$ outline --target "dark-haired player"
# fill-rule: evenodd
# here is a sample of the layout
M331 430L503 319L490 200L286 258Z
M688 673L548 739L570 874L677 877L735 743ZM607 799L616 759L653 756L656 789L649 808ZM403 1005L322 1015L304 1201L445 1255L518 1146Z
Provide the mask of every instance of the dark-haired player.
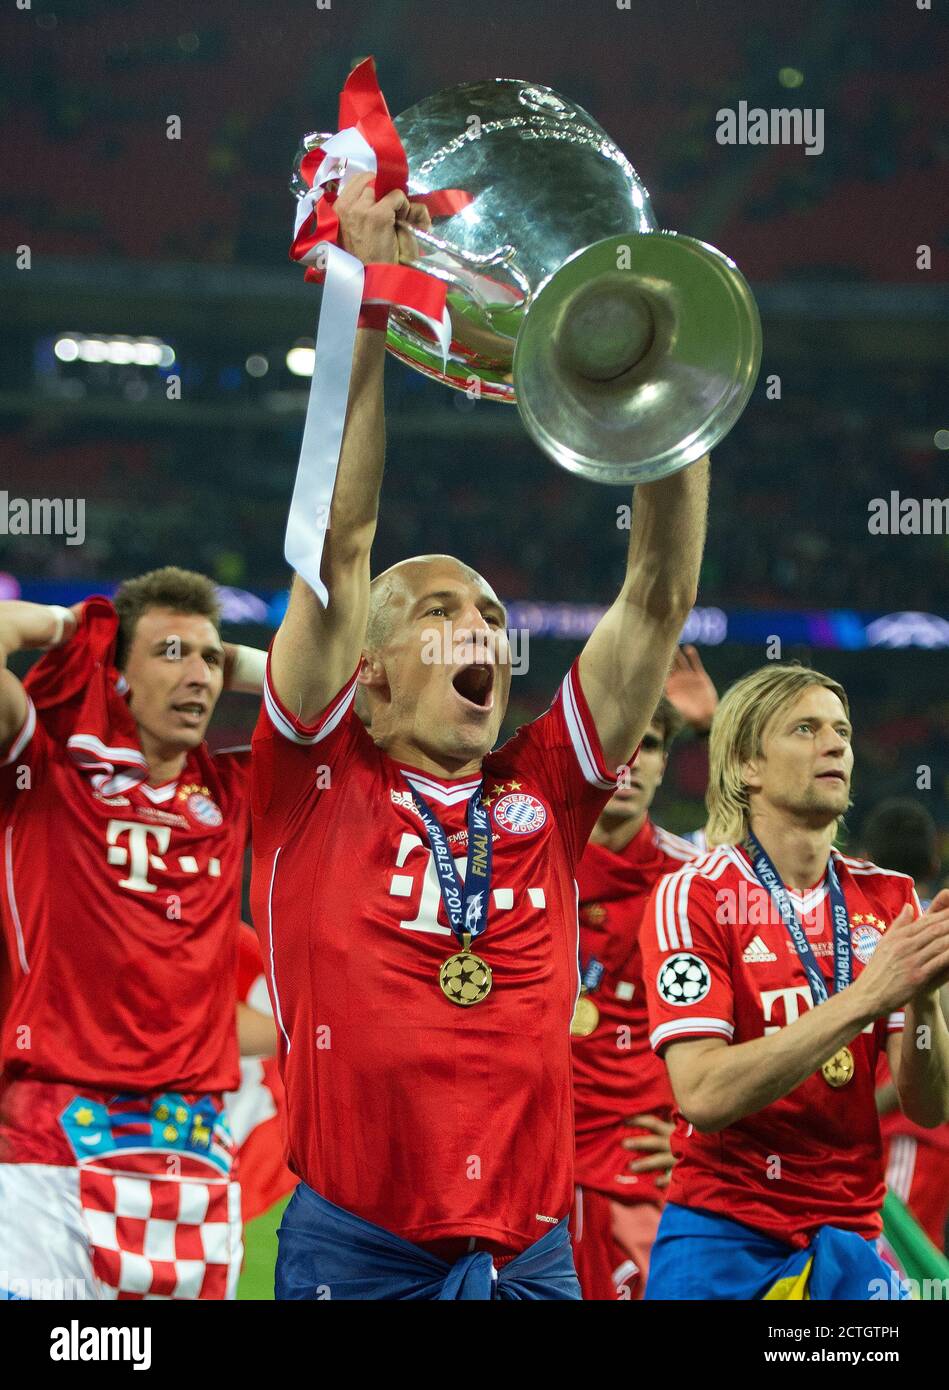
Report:
M227 675L248 688L259 687L262 655L222 644L215 587L206 577L170 567L124 583L114 601L91 598L77 612L21 602L0 602L0 902L12 987L3 1027L0 1093L0 1267L5 1294L15 1298L222 1298L233 1293L241 1256L239 1194L230 1174L233 1146L222 1112L222 1093L237 1084L235 1012L219 1005L236 968L240 879L247 829L247 752L212 756L203 738ZM15 651L52 647L21 682L5 665Z

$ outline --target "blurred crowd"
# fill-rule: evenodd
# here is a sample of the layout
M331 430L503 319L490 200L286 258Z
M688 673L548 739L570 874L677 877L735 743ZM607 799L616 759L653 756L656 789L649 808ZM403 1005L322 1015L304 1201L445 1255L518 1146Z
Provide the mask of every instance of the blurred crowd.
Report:
M548 83L586 106L639 167L663 224L710 237L734 255L751 281L820 280L911 283L918 241L931 242L938 281L949 231L939 167L949 151L949 114L945 102L946 36L931 12L881 1L758 7L749 25L747 0L669 0L663 7L604 8L600 23L566 3L540 33L536 9L483 0L476 15L430 0L387 0L386 6L248 6L215 0L193 7L77 0L4 16L0 126L8 166L0 229L8 245L30 244L37 255L234 266L285 266L292 204L286 183L299 136L335 124L337 92L351 63L371 51L394 113L450 83L504 73ZM944 389L935 367L859 360L820 345L786 363L767 358L754 400L716 457L711 527L701 583L703 605L949 613L949 540L944 536L873 536L866 525L872 498L944 495L946 456L932 446ZM291 412L278 428L182 429L73 416L64 423L0 416L1 486L15 496L85 496L86 541L72 548L56 537L0 537L0 569L19 577L112 581L169 561L199 567L226 584L271 591L287 583L281 545L303 417ZM467 428L476 407L390 363L390 443L376 566L422 551L457 551L482 569L503 597L604 603L619 585L628 534L615 523L627 494L583 483L548 464L513 422L501 445ZM936 677L940 657L876 653L847 670L860 698L860 796L908 794L916 763L945 767L946 697ZM825 112L825 148L818 159L787 147L723 147L715 141L716 111L743 100L751 106L818 106ZM569 652L547 642L513 703L511 722L537 711ZM672 829L688 828L700 815L686 749L668 789ZM715 652L710 659L720 684L758 658L754 654ZM781 400L765 399L764 373L781 376ZM176 344L183 376L193 369L186 344ZM167 139L170 116L181 118L180 139ZM187 380L191 399L203 399L196 374ZM226 370L242 379L243 356Z
M747 0L604 8L594 23L584 6L560 4L555 23L538 24L538 8L483 0L476 14L429 0L387 0L386 6L252 6L208 0L200 7L77 0L7 14L0 72L0 133L6 153L8 193L0 207L0 228L8 245L42 236L44 254L276 265L286 254L290 205L284 189L300 135L335 124L336 96L351 62L372 51L393 113L447 85L492 76L521 76L553 86L586 106L631 158L651 191L663 225L717 236L754 279L801 275L902 281L913 274L905 212L917 227L946 235L940 164L949 149L949 118L943 94L947 36L933 12L868 0L858 6L805 0L792 9L757 5L749 25ZM811 106L824 111L825 147L819 159L787 147L724 147L716 142L716 111L743 100L751 107ZM180 139L165 138L170 115L180 118Z
M767 401L762 382L740 423L717 452L709 539L701 583L701 603L729 607L949 612L949 539L944 535L875 535L868 530L870 504L874 498L934 498L944 494L945 455L933 446L932 422L938 419L940 375L917 365L902 378L887 366L849 368L822 359L785 371L781 401ZM0 438L10 495L86 497L86 541L72 548L57 537L0 536L0 568L24 578L115 578L168 561L198 564L223 583L266 591L284 585L283 531L303 422L298 415L277 431L230 431L71 423L58 430L12 429ZM380 569L411 553L460 550L479 566L505 598L603 603L618 585L628 541L626 491L583 482L554 466L531 445L514 412L486 401L472 407L462 395L432 387L394 361L390 364L388 460L376 564ZM498 441L465 433L473 412L503 412L511 428Z

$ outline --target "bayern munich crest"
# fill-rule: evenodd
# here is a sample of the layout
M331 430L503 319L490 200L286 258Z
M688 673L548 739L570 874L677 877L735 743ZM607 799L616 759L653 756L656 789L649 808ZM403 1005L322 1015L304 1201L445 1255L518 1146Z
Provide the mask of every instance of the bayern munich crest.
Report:
M515 834L529 834L540 830L546 822L547 813L543 803L529 793L510 793L501 797L492 808L495 822L500 828Z
M186 806L190 815L201 824L214 829L223 823L223 815L216 803L207 796L201 793L193 793L187 798Z
M884 923L878 919L867 916L859 915L855 917L851 935L853 951L859 961L864 965L868 963L881 939Z

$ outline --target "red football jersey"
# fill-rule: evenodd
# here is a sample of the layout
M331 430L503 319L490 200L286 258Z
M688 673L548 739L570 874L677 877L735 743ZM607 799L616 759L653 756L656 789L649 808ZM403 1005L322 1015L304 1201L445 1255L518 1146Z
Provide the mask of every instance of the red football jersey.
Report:
M285 1094L276 1056L240 1056L240 1088L224 1097L234 1141L238 1148L238 1177L240 1182L242 1215L245 1222L263 1213L295 1187L296 1179L285 1164ZM262 1013L272 1015L260 945L252 928L241 923L237 980L237 999Z
M622 1140L637 1132L624 1123L635 1114L655 1114L671 1121L674 1103L665 1067L650 1047L647 1002L643 986L639 931L647 901L659 878L700 857L694 846L654 825L649 818L621 852L590 842L585 849L577 873L580 901L580 958L584 968L592 956L604 966L603 980L591 996L599 1012L599 1023L590 1035L572 1039L576 1134L576 1178L579 1183L624 1201L664 1202L664 1190L656 1187L657 1173L630 1173L628 1164L638 1154L620 1147Z
M856 1067L849 1083L835 1090L818 1071L784 1098L716 1133L698 1133L679 1116L673 1146L678 1159L667 1196L670 1202L716 1212L795 1245L806 1245L821 1225L835 1225L873 1238L881 1232L880 1209L884 1194L880 1129L874 1101L874 1079L888 1031L902 1030L902 1012L871 1024L849 1045ZM806 975L789 933L740 848L724 846L660 881L649 904L640 937L653 1047L659 1054L672 1041L713 1036L740 1044L793 1023L813 1002ZM854 972L858 976L882 934L907 901L914 902L912 879L833 852L850 917ZM826 880L806 894L789 894L832 993L833 989L833 941Z
M0 756L0 904L14 987L1 1038L3 1067L7 1077L138 1092L162 1091L219 1092L238 1084L238 1052L233 1008L222 1006L221 981L235 978L242 861L248 830L247 751L212 757L204 747L190 754L181 778L158 788L140 784L118 795L104 795L38 721L32 703L23 730Z
M881 1115L881 1131L885 1142L891 1141L895 1136L904 1136L915 1140L925 1151L936 1150L949 1154L949 1123L928 1129L915 1123L906 1116L898 1105L897 1108ZM892 1080L887 1061L884 1057L881 1061L877 1077L877 1086L882 1086ZM925 900L920 906L925 910L931 905Z
M572 1200L573 1141L569 1027L579 987L575 868L596 818L616 786L606 765L574 664L550 710L484 759L483 770L492 831L493 869L486 930L472 947L493 968L493 989L483 1003L460 1008L439 987L439 966L460 948L444 915L431 849L400 766L375 745L354 711L355 676L312 726L304 726L280 703L269 681L253 747L254 910L282 1041L281 1060L288 1098L290 1167L328 1200L413 1242L475 1236L519 1252L566 1215ZM439 815L461 875L465 872L467 803L481 777L441 778L406 767L410 781Z

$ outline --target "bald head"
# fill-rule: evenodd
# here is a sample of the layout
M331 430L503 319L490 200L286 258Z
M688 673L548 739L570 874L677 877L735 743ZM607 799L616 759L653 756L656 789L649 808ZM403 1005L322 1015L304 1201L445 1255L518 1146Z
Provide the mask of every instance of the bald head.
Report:
M418 767L429 761L451 769L475 765L494 746L508 701L512 676L506 612L490 585L471 567L449 555L424 555L401 561L371 582L366 634L358 678L357 711L376 745Z
M378 651L385 646L398 619L405 616L413 605L430 592L434 595L442 594L450 583L471 584L483 598L496 604L503 616L504 610L494 591L484 578L470 566L449 555L434 554L413 557L399 562L377 576L371 583L365 645L367 651Z

